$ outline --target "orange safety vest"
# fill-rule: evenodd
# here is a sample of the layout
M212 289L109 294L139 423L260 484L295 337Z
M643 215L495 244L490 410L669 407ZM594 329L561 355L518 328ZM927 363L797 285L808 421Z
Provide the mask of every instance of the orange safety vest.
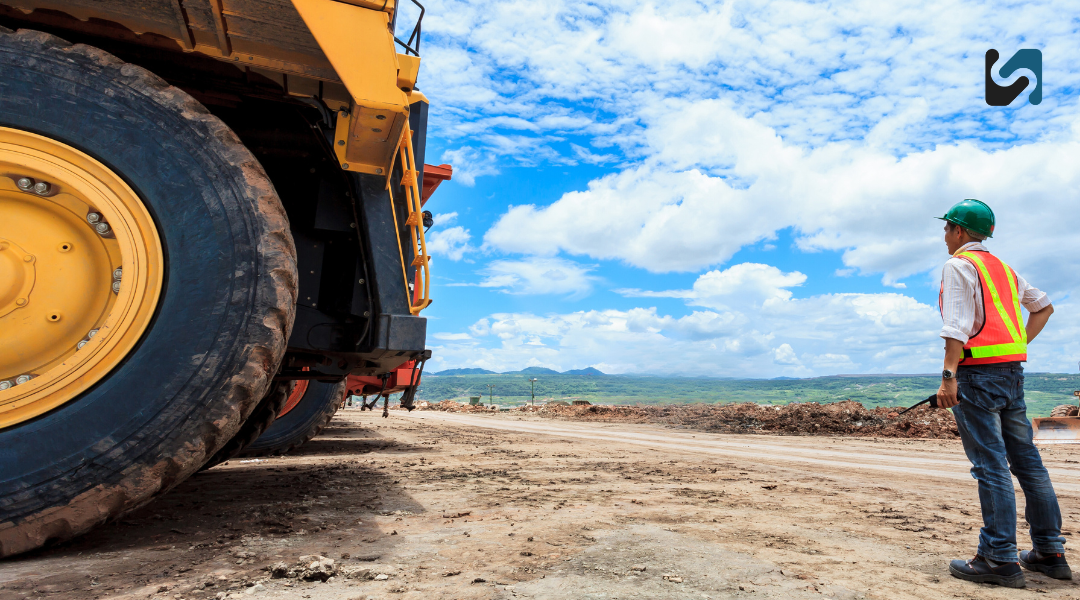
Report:
M984 320L982 327L970 337L964 348L964 358L959 362L962 366L1022 361L1027 359L1026 347L1027 339L1020 306L1016 275L1007 264L986 251L964 251L953 256L969 261L976 267L982 293ZM943 281L939 296L939 312L943 311ZM986 300L988 292L993 306L987 307Z

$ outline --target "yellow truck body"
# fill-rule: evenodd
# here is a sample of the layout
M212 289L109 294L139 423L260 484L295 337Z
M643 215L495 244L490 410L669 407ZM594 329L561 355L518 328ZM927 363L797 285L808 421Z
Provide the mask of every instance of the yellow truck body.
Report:
M345 108L349 113L340 156L342 169L373 174L388 174L412 103L422 95L412 96L421 58L399 51L390 27L395 16L396 1L353 0L348 2L333 0L113 0L109 2L29 0L14 0L0 3L0 9L29 21L165 49L195 53L230 63L275 82L293 96L322 98L333 110Z

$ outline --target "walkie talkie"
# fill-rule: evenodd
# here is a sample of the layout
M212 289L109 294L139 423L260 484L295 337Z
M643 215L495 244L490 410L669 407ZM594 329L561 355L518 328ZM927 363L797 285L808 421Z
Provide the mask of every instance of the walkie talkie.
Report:
M926 399L921 401L897 414L898 417L908 412L921 405L929 403L932 408L938 408L937 399L936 393L930 396Z

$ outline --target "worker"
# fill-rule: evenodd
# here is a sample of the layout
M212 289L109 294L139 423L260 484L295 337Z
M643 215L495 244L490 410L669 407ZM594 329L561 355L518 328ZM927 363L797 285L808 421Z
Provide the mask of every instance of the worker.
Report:
M944 266L938 304L944 324L940 336L945 339L944 369L937 399L939 408L952 408L965 452L972 465L971 473L977 481L983 521L975 558L951 561L950 574L964 580L1021 588L1026 584L1021 566L1057 579L1071 579L1071 571L1064 556L1061 515L1056 495L1033 438L1024 400L1022 363L1027 359L1027 346L1042 330L1054 309L1046 293L1034 288L982 244L994 233L994 212L982 201L966 199L953 206L941 219L945 221L945 241L951 257ZM1016 499L1010 471L1018 480L1026 498L1026 513L1033 549L1016 554ZM1025 327L1020 305L1031 313Z

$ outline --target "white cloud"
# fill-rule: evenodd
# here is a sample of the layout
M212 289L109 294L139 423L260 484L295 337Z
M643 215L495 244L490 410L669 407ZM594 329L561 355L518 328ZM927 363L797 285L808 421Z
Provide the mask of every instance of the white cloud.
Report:
M631 289L614 290L628 297L669 297L686 299L688 304L724 310L731 306L761 305L770 302L790 300L792 293L788 288L802 285L806 280L806 276L798 272L784 273L775 267L769 265L754 263L741 263L724 270L710 271L700 276L695 282L692 290L673 290L656 292Z
M426 247L429 254L435 256L444 256L454 261L460 261L466 253L476 250L470 246L471 235L469 231L462 226L446 227L456 221L458 216L457 212L433 214L433 228L426 233Z
M473 122L490 132L525 131L522 121L536 126L537 146L556 148L548 132L581 134L595 147L617 146L632 153L644 146L641 112L679 97L727 97L746 117L753 116L792 143L814 148L830 141L869 139L878 147L929 149L942 140L977 139L991 145L1035 140L1048 131L1067 130L1060 117L1073 113L1066 96L1049 90L1076 90L1080 77L1067 60L1050 58L1076 56L1080 46L1075 30L1075 5L1065 0L1007 6L967 0L888 6L861 0L821 3L781 1L702 3L695 0L673 0L659 4L614 0L529 2L525 0L447 0L426 14L421 86L433 98L431 126L438 137L496 155L477 135ZM1006 59L1015 48L1038 47L1045 52L1046 97L1041 105L1020 111L987 110L981 101L983 50L997 47Z
M444 150L440 162L452 164L454 168L454 181L470 187L474 185L476 177L487 175L493 175L499 173L494 156L480 151L469 146L462 146L457 148Z
M1025 366L1028 371L1043 371L1076 374L1080 358L1080 306L1070 299L1055 303L1055 311L1042 333L1028 347L1029 362ZM1063 401L1072 399L1063 396Z
M725 263L739 248L773 236L780 228L795 227L805 250L840 250L848 267L864 274L882 274L885 285L934 268L942 258L935 228L928 218L965 196L981 197L1000 210L1002 235L1027 230L1031 206L1049 202L1059 211L1076 203L1079 172L1070 162L1077 150L1075 89L1080 85L1080 72L1061 61L1045 61L1046 92L1043 104L1007 110L989 109L982 101L982 51L1040 46L1048 57L1080 54L1070 3L1061 1L992 8L973 0L952 1L884 10L869 2L800 3L787 0L713 3L676 0L659 5L612 0L589 2L447 1L425 18L425 87L434 98L433 131L451 146L446 159L460 162L460 180L468 184L510 160L525 164L634 159L633 167L600 179L546 207L514 206L485 237L487 248L547 257L561 252L623 262L655 271L692 271ZM601 154L588 146L620 150ZM1057 263L1048 272L1076 266Z
M575 157L584 162L591 164L603 164L617 161L618 157L613 154L597 154L590 151L589 149L579 145L571 143L570 145L573 151Z
M452 212L448 213L435 213L433 216L433 227L445 227L455 223L459 215L457 212Z
M802 284L806 278L801 273L785 273L769 265L746 263L724 270L701 275L691 290L631 294L683 298L688 304L707 307L682 317L660 314L655 307L624 310L593 310L551 315L499 313L478 321L470 330L472 337L467 348L448 346L442 353L446 360L472 361L480 357L492 368L507 370L534 358L550 363L575 365L603 360L613 372L770 377L777 375L803 376L845 372L931 372L940 367L940 321L936 309L901 294L828 294L795 299L788 288Z
M786 365L801 365L793 349L789 344L783 343L772 351L773 359L777 364Z
M438 340L449 341L459 341L470 340L473 338L469 334L463 333L436 333L431 336Z
M852 373L860 367L844 354L827 353L819 355L809 355L804 358L812 364L815 371L837 374Z
M469 327L470 332L475 336L479 337L488 335L491 331L489 318L482 318Z
M944 145L900 159L861 144L831 143L812 151L784 143L770 127L737 115L725 101L700 101L669 106L668 125L649 127L653 155L638 166L592 181L585 191L567 193L547 207L514 206L484 235L487 248L548 256L560 251L602 259L614 259L654 271L688 271L722 263L744 246L773 237L778 230L790 227L799 233L798 244L805 251L830 250L842 252L844 264L865 274L881 272L883 283L894 286L899 279L935 269L945 259L940 222L932 219L960 199L974 196L988 202L998 215L997 237L990 245L1024 273L1032 269L1040 275L1055 274L1050 290L1080 284L1080 240L1067 233L1080 229L1080 215L1070 208L1080 203L1080 174L1075 157L1080 154L1080 137L1033 143L1002 150L984 150L967 143Z
M500 371L521 369L522 365L539 364L558 370L594 365L609 373L640 373L746 377L811 376L845 373L936 373L941 367L940 319L936 309L901 294L829 294L800 299L782 299L736 311L701 310L682 317L661 314L654 308L591 310L562 314L495 313L476 322L460 340L450 340L435 354L440 368L479 367ZM1029 371L1075 372L1080 343L1080 304L1061 302L1044 333L1030 347Z
M486 277L477 285L481 287L498 288L509 294L563 294L575 297L584 296L591 291L596 278L588 273L592 269L567 260L555 258L529 258L521 260L496 260L489 263L481 272Z
M455 164L458 180L470 186L479 175L498 173L498 164L609 162L609 156L637 159L632 167L596 181L547 207L515 206L484 238L489 248L549 257L560 252L618 260L655 271L691 271L721 264L745 245L768 238L781 228L796 227L803 249L843 251L846 265L863 273L881 273L887 286L940 263L936 232L926 218L967 195L986 199L1008 218L1046 197L1075 204L1078 174L1069 161L1077 151L1075 90L1080 84L1080 73L1066 62L1046 60L1047 93L1042 104L1011 110L988 109L982 101L982 51L1040 46L1048 56L1072 56L1080 52L1071 3L1059 1L989 9L982 1L962 0L883 10L868 2L800 3L787 0L713 3L676 0L658 6L618 0L529 2L448 0L425 17L424 89L433 96L433 135L449 144L443 158ZM617 147L620 153L598 153L589 147Z
M628 310L594 310L543 316L519 313L497 313L471 328L476 340L459 347L449 343L440 353L445 367L482 365L493 370L511 370L535 358L558 369L603 361L609 372L733 376L741 377L806 376L838 372L932 372L941 365L935 309L903 296L891 294L843 294L779 302L784 306L740 312L696 311L682 318L658 313L655 308L636 308Z

